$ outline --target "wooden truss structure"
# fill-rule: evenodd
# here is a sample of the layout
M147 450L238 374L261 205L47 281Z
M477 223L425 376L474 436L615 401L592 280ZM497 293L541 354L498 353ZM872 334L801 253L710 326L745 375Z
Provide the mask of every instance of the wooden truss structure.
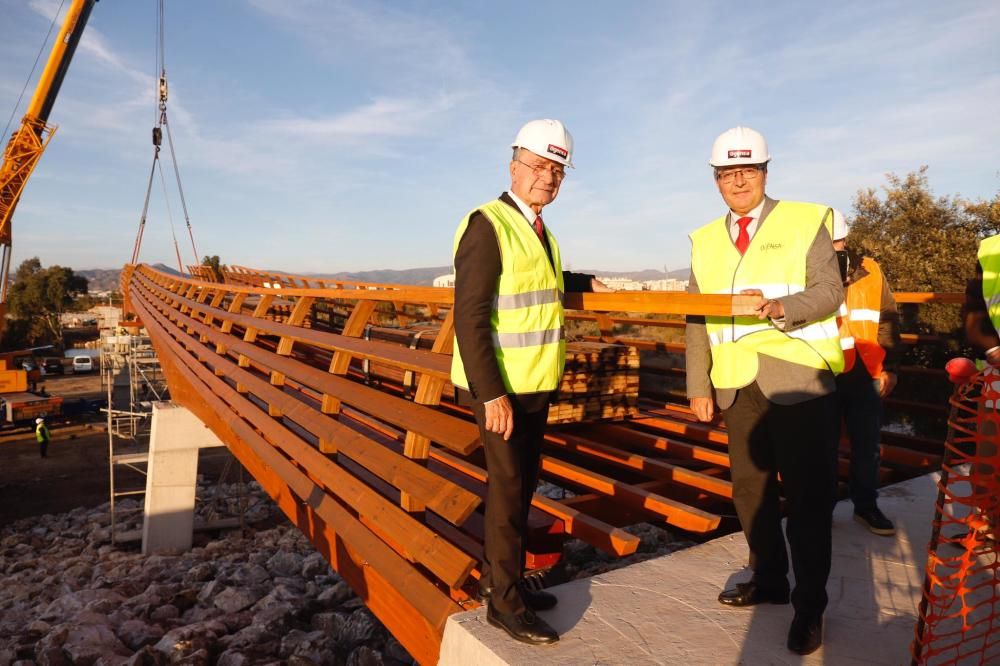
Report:
M487 480L476 427L468 411L454 404L449 379L453 290L318 279L232 267L189 279L130 264L121 276L128 309L143 322L158 354L174 400L191 410L217 435L383 623L420 663L435 663L446 620L451 614L474 607L482 552L482 506ZM573 492L560 500L535 494L530 517L529 567L546 567L558 560L563 540L575 537L617 557L634 553L640 540L621 527L640 521L660 522L696 537L734 526L725 429L696 422L684 407L644 399L637 419L551 428L542 459L542 479ZM748 297L639 292L566 295L572 317L595 320L601 330L635 319L645 325L678 326L677 314L747 314ZM938 448L919 442L883 445L884 474L914 475L940 463Z

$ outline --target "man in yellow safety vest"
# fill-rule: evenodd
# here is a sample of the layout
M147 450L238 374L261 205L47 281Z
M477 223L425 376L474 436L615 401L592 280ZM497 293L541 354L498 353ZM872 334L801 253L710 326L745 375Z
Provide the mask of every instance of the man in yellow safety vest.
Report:
M854 519L876 534L886 536L896 533L894 526L877 505L880 458L880 443L882 419L882 400L891 393L896 384L900 353L899 316L894 296L876 261L869 257L862 257L847 246L848 226L842 212L834 210L832 225L833 246L837 255L845 290L845 299L838 318L845 359L844 372L837 377L839 405L850 442L849 492L853 505Z
M833 212L824 205L773 200L764 194L770 157L763 135L751 129L738 126L720 135L713 145L711 159L716 185L728 209L726 213L692 233L692 268L689 290L693 293L740 294L757 296L757 316L689 317L686 331L687 391L692 410L700 421L712 421L718 405L728 428L734 504L749 546L752 579L719 594L720 604L743 607L765 602L784 604L791 598L795 610L786 645L799 655L814 652L822 643L822 618L827 602L826 586L831 564L831 537L838 424L835 375L843 369L843 359L835 316L844 294L826 222ZM789 596L788 565L779 505L779 474L788 514L787 533L796 585Z
M994 393L1000 390L1000 324L1000 234L981 240L974 279L968 282L963 310L964 325L966 336L982 360L978 363L988 377L996 379L990 383ZM983 526L976 531L981 539L997 540L997 528L1000 524L1000 481L997 473L1000 468L1000 442L996 414L999 407L996 400L987 400L981 405L976 452L977 461L972 470L974 490L978 498L976 509L983 521Z
M36 428L35 431L36 441L38 442L39 446L40 457L47 458L47 451L51 438L50 433L45 423L44 418L40 417L35 419Z
M454 236L455 298L455 343L451 376L460 403L472 407L485 452L488 475L481 596L488 601L487 621L523 643L540 644L556 642L559 636L535 611L551 609L558 602L554 595L522 585L527 517L538 479L541 449L551 397L559 385L565 361L565 339L562 300L564 291L612 291L590 275L562 272L560 246L541 218L542 208L553 202L572 162L573 139L560 121L547 119L528 122L517 134L509 167L511 186L507 192L467 213Z

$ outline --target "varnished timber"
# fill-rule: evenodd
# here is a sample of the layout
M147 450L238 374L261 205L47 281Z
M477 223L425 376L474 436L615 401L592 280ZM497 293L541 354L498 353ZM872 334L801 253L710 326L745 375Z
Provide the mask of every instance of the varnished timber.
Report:
M367 439L327 416L314 410L237 367L232 367L224 373L244 387L257 389L253 392L313 434L321 441L335 442L338 449L392 484L419 497L444 517L459 525L480 502L477 497L440 479L404 457L394 453ZM241 349L232 349L236 354L245 358L274 355L243 342L235 342ZM217 343L221 335L196 322L191 322L194 328ZM326 380L340 379L313 369ZM137 293L153 296L140 286ZM385 401L394 399L383 394ZM179 317L185 317L167 309ZM298 374L288 372L290 377Z
M344 352L348 357L370 359L406 370L413 370L446 379L450 378L450 357L421 350L411 350L387 343L362 340L335 334L312 330L286 324L259 320L252 316L236 314L211 307L186 298L174 295L172 300L196 311L209 312L215 317L237 324L246 329L255 331L255 335L267 334L315 346L335 352Z
M622 556L634 553L639 545L638 537L566 506L537 493L532 496L532 506L537 508L563 521L566 525L567 532L609 553ZM442 450L432 447L430 454L432 458L483 482L488 482L488 475L482 468Z
M450 587L460 586L475 563L466 556L359 481L320 453L303 442L274 420L268 418L247 399L216 378L215 393L227 401L232 410L251 423L276 446L284 451L296 465L323 485L327 492L340 498L366 519L379 526L392 540L404 548L403 556L424 565ZM176 345L183 345L210 370L222 369L240 377L247 387L261 399L275 399L275 389L265 382L236 367L182 332L162 315L147 309L145 318L152 317L168 335L174 338ZM268 452L268 462L274 468L277 459ZM371 447L383 448L372 441ZM285 396L289 401L298 402L289 396ZM475 497L473 506L479 502Z
M699 489L732 500L732 486L731 482L642 455L627 452L610 445L584 438L560 433L546 435L546 443L551 446L559 446L584 455L588 455L622 468L634 470L652 478L665 480L677 485Z
M151 325L147 330L156 347L162 350L160 358L171 387L173 398L193 412L217 434L293 522L297 524L372 611L421 664L435 664L444 623L449 615L462 609L335 502L326 496L318 497L301 481L305 476L297 472L292 464L280 456L250 427L231 413L223 400L216 395L213 384L219 381L207 370L183 364L184 353L175 348L164 332ZM140 303L132 302L139 317L150 315ZM296 486L291 485L277 470L295 479ZM269 457L276 466L268 465Z

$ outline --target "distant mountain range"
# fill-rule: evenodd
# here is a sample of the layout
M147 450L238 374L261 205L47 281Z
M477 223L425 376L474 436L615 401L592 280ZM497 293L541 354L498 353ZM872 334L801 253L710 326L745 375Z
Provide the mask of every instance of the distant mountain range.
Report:
M302 275L319 279L335 279L352 281L399 284L418 286L431 286L435 277L452 273L452 266L440 266L408 269L385 269L355 272L321 273L303 273ZM651 269L635 271L607 271L592 269L574 270L578 272L609 277L626 278L638 281L656 280L665 278L688 279L690 269L685 268L667 272ZM120 289L120 269L88 269L74 272L87 278L90 291L111 291ZM153 264L155 269L178 276L178 271L163 264ZM290 272L278 269L274 269L280 272Z
M110 291L120 291L120 279L121 269L86 269L84 270L74 270L75 274L83 276L88 279L88 290L91 292ZM178 271L158 262L152 266L160 271L175 275L179 275Z

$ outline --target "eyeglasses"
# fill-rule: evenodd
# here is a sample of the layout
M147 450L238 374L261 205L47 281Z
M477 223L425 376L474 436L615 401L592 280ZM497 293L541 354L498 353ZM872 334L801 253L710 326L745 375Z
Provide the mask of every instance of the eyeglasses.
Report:
M529 164L518 159L517 162L532 169L533 175L536 177L540 177L544 172L548 172L554 180L562 180L566 174L563 167L554 165L550 166L544 163L534 164Z
M718 171L716 175L717 180L724 184L731 184L735 179L737 174L742 175L743 179L747 181L757 180L762 172L762 169L756 166Z

